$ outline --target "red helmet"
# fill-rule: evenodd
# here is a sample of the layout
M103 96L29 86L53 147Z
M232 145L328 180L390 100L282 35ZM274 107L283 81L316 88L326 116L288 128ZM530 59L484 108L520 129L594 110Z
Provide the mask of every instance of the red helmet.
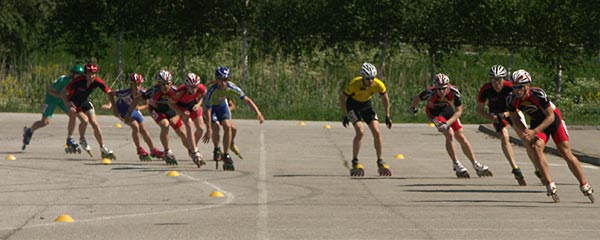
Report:
M193 73L188 73L185 80L185 84L188 86L196 86L200 84L200 77Z
M85 70L86 72L97 73L98 71L98 65L94 63L89 63L85 65Z
M142 83L144 80L143 76L141 75L143 74L133 73L129 75L130 82L133 83Z

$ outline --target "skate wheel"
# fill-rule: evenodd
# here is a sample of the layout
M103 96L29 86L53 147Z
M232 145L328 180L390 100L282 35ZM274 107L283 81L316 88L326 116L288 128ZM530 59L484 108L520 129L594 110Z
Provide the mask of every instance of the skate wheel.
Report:
M553 200L555 203L559 203L560 201L560 199L558 195L556 194L552 194L551 196Z
M590 194L586 196L590 199L591 203L595 203L595 199L593 195L591 194Z
M388 169L381 169L378 171L380 176L391 176L392 174L390 170Z
M465 171L466 172L456 172L456 174L457 178L461 179L465 178L463 179L470 179L470 177L469 173Z
M524 178L517 178L517 180L520 186L527 186L526 181L525 182Z

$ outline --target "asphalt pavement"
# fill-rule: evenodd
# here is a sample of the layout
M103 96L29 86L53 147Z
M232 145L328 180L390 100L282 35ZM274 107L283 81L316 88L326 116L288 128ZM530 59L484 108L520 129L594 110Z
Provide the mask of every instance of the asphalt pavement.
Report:
M65 154L63 147L66 136L66 115L56 113L50 125L37 131L26 150L21 150L22 128L40 118L40 114L0 113L0 213L0 239L339 239L600 239L600 203L593 203L581 193L577 182L562 159L548 152L552 177L557 182L561 203L554 203L533 173L534 169L522 147L514 146L515 156L529 186L519 186L501 150L499 140L485 132L486 125L464 125L465 132L478 160L490 167L494 177L478 178L457 144L459 160L469 169L472 179L457 179L445 149L443 136L427 124L408 124L396 123L390 131L382 123L383 156L394 174L390 177L378 177L372 135L366 132L359 157L365 168L365 177L350 177L345 162L350 160L354 130L342 127L341 122L275 121L267 119L261 126L257 120L234 120L239 129L236 143L241 149L244 160L234 157L236 172L225 172L212 161L212 145L201 144L200 149L208 163L199 170L191 160L172 130L169 141L179 161L179 166L167 166L163 161L139 162L129 128L111 116L98 116L106 145L114 150L118 160L102 165L92 128L88 128L86 136L95 157L84 154ZM600 154L600 127L568 126L573 149L588 162L597 161ZM584 162L582 167L592 187L600 188L600 167ZM160 146L158 126L147 116L145 121L156 146ZM60 215L69 215L74 222L56 222ZM210 197L220 192L223 197ZM175 171L180 176L168 176Z

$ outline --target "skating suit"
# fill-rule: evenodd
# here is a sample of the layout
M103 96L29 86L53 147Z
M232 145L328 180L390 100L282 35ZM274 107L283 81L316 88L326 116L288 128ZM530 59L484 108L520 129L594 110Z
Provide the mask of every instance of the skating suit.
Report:
M190 94L187 89L188 89L186 85L182 83L174 92L170 92L171 98L177 105L181 109L185 111L189 111L191 119L195 119L202 116L202 109L200 105L195 111L193 108L205 94L206 94L207 90L204 84L199 84L195 93L194 94Z
M101 89L105 93L112 91L105 82L100 78L96 76L91 84L87 87L87 82L85 76L80 76L76 78L66 86L66 91L67 89L69 95L68 100L74 104L78 112L83 111L85 112L93 108L93 106L89 100L89 97L93 91L97 88Z
M222 121L226 119L231 119L231 113L227 102L227 98L233 99L238 98L242 100L246 97L245 93L237 85L230 81L228 81L225 89L219 89L217 84L210 85L204 98L204 104L207 109L210 108L211 110L211 121Z
M460 91L453 85L448 84L449 91L444 96L440 97L436 91L436 87L432 86L427 89L423 91L418 95L421 101L427 101L426 109L426 113L429 119L433 121L445 122L454 115L456 107L462 106ZM456 131L462 128L462 125L459 118L450 126Z
M353 123L362 120L367 123L369 123L374 120L378 120L378 117L372 106L371 100L373 95L377 93L381 95L386 95L387 89L383 81L377 78L373 78L373 82L369 87L364 84L362 75L352 79L344 89L343 92L348 97L346 101L346 108L348 111L349 120Z
M133 98L132 90L129 88L125 89L121 89L114 92L114 94L117 100L116 101L116 107L121 117L125 117L133 100L134 96ZM133 119L141 123L143 120L143 118L140 112L136 109L134 109L131 115ZM144 93L146 89L141 89L140 91L140 95Z
M554 115L554 122L545 129L535 135L547 143L549 134L551 135L555 143L559 143L565 141L569 141L567 130L559 109L551 102L543 89L531 87L523 100L513 93L511 93L507 99L508 110L515 113L518 109L530 117L530 129L533 129L540 125L547 116L545 115L543 110L549 107L552 108Z

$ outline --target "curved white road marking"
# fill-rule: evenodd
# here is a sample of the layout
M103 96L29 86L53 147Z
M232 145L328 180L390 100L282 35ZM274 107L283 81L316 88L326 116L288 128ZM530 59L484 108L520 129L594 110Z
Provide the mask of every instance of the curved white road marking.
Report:
M266 179L267 181L266 159L267 161L266 153L264 133L261 128L259 143L260 143L260 150L257 187L258 193L257 205L258 207L257 220L257 224L256 239L269 239L268 228L268 193Z

